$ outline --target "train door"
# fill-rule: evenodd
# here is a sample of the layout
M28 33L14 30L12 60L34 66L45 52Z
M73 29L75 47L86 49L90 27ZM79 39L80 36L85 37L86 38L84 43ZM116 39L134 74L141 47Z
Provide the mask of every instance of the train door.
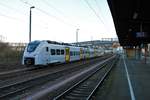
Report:
M49 60L48 58L49 54L48 50L49 52L48 48L49 49L48 47L43 47L40 51L40 53L38 55L38 63L43 65L47 65Z
M49 63L49 48L47 46L44 51L46 52L44 52L45 64L47 64Z
M83 59L83 50L84 49L80 48L80 59Z
M70 61L70 49L71 48L67 47L65 49L66 54L65 57L65 61L68 62Z
M97 49L94 48L94 57L98 56L97 55Z
M87 54L87 58L90 58L90 51L88 47L87 52L86 56Z

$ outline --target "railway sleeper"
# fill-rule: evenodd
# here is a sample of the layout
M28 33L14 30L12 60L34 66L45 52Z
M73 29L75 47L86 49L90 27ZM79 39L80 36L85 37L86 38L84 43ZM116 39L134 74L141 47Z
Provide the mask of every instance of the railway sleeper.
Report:
M89 87L87 86L89 85L86 84L82 85L82 87Z
M84 87L80 86L82 87L76 88L76 90L83 91L90 91L92 89L89 89L93 87L87 86L88 87Z
M66 95L68 96L65 96L64 100L86 100L87 96L80 96L82 95L78 96Z
M67 95L77 96L82 96L80 95L85 96L89 95L89 93L83 92L78 93L74 92L70 93Z
M82 86L78 88L82 90L82 89L85 90L83 89L88 89L88 86L84 87L86 86Z
M71 95L69 94L79 96L81 95L84 95L85 96L89 95L89 92L85 91L79 91L81 92L77 91L79 92L72 92L67 95Z

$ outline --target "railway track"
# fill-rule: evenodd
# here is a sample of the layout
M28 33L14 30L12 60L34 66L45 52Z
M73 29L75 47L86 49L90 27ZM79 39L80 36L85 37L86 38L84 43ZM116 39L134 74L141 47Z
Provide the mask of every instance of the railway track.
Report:
M8 80L13 78L17 78L19 76L20 77L21 76L25 76L26 77L25 75L30 76L30 74L38 72L41 72L46 70L53 71L56 69L58 69L62 66L66 66L65 67L68 68L67 66L74 66L75 62L76 64L80 63L80 64L84 62L85 63L89 62L88 61L88 59L86 62L82 61L72 62L73 63L62 64L50 65L46 67L40 66L39 67L31 66L30 67L21 69L21 66L20 69L11 70L2 72L0 72L0 82L3 81L7 80L8 78ZM104 58L102 55L101 59L105 59ZM96 60L94 59L91 60L92 63L92 60ZM106 56L108 56L107 54Z
M46 66L45 67L41 66L37 67L36 65L36 67L34 66L28 67L30 68L25 68L21 69L21 68L16 70L12 70L3 72L0 72L0 83L6 81L8 84L7 80L19 80L19 78L24 78L22 79L27 78L33 76L35 76L39 74L50 72L54 72L59 71L72 67L77 67L73 65L79 65L89 63L95 61L97 59L101 60L105 59L105 58L110 56L111 55L106 55L106 57L103 56L99 58L95 58L90 60L83 61L82 59L82 61L78 61L65 64L58 64Z
M24 80L19 80L12 82L11 80L10 84L2 86L0 88L1 93L0 94L0 98L4 98L7 97L5 98L9 97L13 97L13 95L17 94L21 94L20 92L22 91L23 94L23 91L28 89L32 87L40 85L50 81L52 81L62 76L67 72L69 73L70 71L70 73L74 71L78 70L78 67L74 67L74 68L67 69L65 70L52 73L47 73L32 77L29 78ZM7 83L6 81L5 83Z
M93 59L89 62L88 60L86 61L80 61L64 64L59 64L47 66L43 67L44 66L34 67L34 66L30 68L31 67L27 68L14 70L5 72L2 72L0 76L0 85L5 82L6 84L10 82L8 81L18 80L24 78L22 79L34 76L38 76L38 74L53 72L62 71L60 70L70 69L72 66L72 68L77 66L76 65L80 66L80 65L88 63L92 62L93 64L93 61L97 61L95 60L97 59L101 60L106 58L102 57L100 58L98 58Z
M101 67L94 72L77 83L70 88L65 91L53 99L54 100L89 100L92 96L93 94L96 90L101 84L105 79L107 75L108 75L116 61L116 58L115 60L109 61L110 62L106 64Z
M25 94L23 93L27 90L33 89L32 88L40 86L50 81L53 81L58 78L65 75L66 74L70 72L71 73L80 69L81 70L82 68L81 67L77 67L78 66L68 69L53 73L46 73L39 75L30 77L26 79L18 80L14 81L16 80L10 82L9 80L7 83L7 81L2 84L0 84L1 88L0 86L0 99L10 99L8 98L19 96L18 98L20 98L19 94L20 95ZM88 63L86 64L85 64L83 68L85 68L85 67L90 64ZM92 63L94 62L89 62ZM3 84L6 83L8 84Z
M17 69L8 71L0 72L0 76L4 75L3 76L10 74L21 72L29 70L31 70L35 69L35 67L31 67L29 68Z

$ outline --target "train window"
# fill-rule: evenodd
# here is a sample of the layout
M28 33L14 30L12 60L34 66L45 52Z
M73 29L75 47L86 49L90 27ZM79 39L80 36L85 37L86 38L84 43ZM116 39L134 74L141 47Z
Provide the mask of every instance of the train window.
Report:
M77 55L75 54L76 52L74 50L73 55L73 56Z
M64 55L64 50L62 49L61 51L61 55Z
M59 54L60 56L60 50L58 48L56 51L58 56Z
M70 52L70 56L73 56L73 52L71 50Z
M80 54L80 52L76 52L78 53L79 56Z
M55 49L51 49L51 55L55 55Z
M46 52L48 52L48 47L46 47Z
M76 55L78 55L78 51L77 50Z
M27 51L28 52L34 52L36 48L37 48L40 43L39 41L33 41L35 42L31 42L28 44Z

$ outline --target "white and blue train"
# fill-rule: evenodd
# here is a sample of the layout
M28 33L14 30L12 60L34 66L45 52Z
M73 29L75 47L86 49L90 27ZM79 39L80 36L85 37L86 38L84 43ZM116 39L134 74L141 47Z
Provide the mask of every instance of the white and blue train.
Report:
M63 43L59 43L54 41L50 41L45 40L41 41L33 41L28 44L24 51L22 62L23 65L46 65L54 63L63 63L67 62L76 61L78 60L90 58L102 55L103 54L101 50L97 49L94 49L85 47L81 47L75 46L69 44Z

